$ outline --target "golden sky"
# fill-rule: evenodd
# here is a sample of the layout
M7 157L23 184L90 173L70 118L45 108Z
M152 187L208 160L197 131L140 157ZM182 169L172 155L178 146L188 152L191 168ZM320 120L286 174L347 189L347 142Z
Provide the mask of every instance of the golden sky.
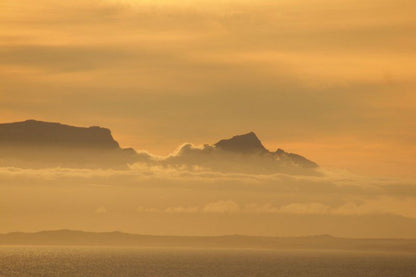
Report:
M170 235L206 235L237 234L293 236L327 233L347 237L415 237L416 223L416 2L412 0L276 0L272 1L226 0L171 1L167 0L37 0L1 0L0 8L0 122L9 122L30 119L59 122L77 126L99 125L111 129L114 137L124 148L129 146L158 155L168 155L184 143L212 144L223 138L254 131L270 152L279 148L302 155L320 164L319 175L262 174L218 171L208 169L134 164L128 169L47 168L37 169L0 167L0 232L25 231L66 228L93 231L114 231Z
M271 151L280 148L304 155L325 167L345 169L362 174L414 177L416 164L416 53L415 0L297 0L253 1L245 0L223 1L153 1L101 0L55 1L2 0L0 4L0 116L2 122L23 120L30 118L84 126L97 125L109 127L120 144L164 155L174 151L183 142L212 143L222 138L253 130Z

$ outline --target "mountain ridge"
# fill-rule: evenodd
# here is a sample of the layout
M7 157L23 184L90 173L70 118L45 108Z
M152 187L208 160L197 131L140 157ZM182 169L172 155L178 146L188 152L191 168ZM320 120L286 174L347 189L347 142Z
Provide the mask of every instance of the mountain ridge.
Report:
M47 166L109 168L127 168L129 164L140 162L144 163L174 166L186 165L195 166L201 166L217 170L250 172L257 173L270 173L282 171L293 172L309 171L318 168L317 164L297 154L289 153L279 149L275 152L268 151L253 131L226 139L222 139L212 145L206 144L202 150L189 144L182 147L177 155L172 155L162 160L153 158L149 153L137 152L132 148L121 148L118 142L113 137L110 129L97 126L85 127L78 127L55 122L49 122L30 119L25 121L0 124L0 166L35 167Z
M171 236L149 235L126 233L118 231L108 232L92 232L64 229L26 233L28 232L13 232L0 234L0 245L74 245L97 246L116 246L139 247L185 247L208 248L224 248L283 249L348 250L369 251L367 250L380 251L401 251L416 252L416 239L371 239L359 238L361 239L335 237L327 234L296 237L280 237L237 235L205 236Z
M289 153L280 148L278 148L274 153L265 148L261 141L253 131L243 134L234 136L228 139L223 139L214 144L215 148L217 148L223 151L226 151L244 154L253 154L272 155L273 158L277 160L290 160L296 164L302 166L306 168L316 168L319 166L314 162L309 160L302 156L298 154L293 153Z

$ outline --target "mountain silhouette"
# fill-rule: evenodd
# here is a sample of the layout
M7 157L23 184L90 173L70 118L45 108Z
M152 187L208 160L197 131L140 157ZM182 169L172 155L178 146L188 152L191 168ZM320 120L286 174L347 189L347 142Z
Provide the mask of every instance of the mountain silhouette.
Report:
M0 165L28 168L57 167L116 168L126 168L128 163L132 163L146 158L145 154L137 154L133 148L120 148L118 142L114 140L109 129L103 128L97 126L87 127L76 127L57 123L32 120L28 120L20 122L0 124Z
M300 155L286 152L280 148L275 152L271 152L264 147L262 143L254 132L248 132L250 133L234 136L229 139L223 139L214 144L215 148L223 151L227 151L242 154L254 154L271 155L275 160L279 160L288 163L292 163L298 166L306 168L317 168L318 166L316 163L311 161Z
M223 139L217 142L212 145L206 144L202 147L196 147L191 144L186 144L182 146L176 154L169 157L160 163L164 164L178 166L188 165L192 167L198 166L211 169L216 171L254 173L267 174L282 172L282 173L308 175L312 174L316 176L318 166L315 162L311 161L300 155L286 152L280 148L275 152L268 151L254 132L250 132L245 134L234 136L228 139Z
M235 136L229 139L225 139L221 140L213 145L217 148L226 151L230 151L240 153L246 153L250 154L257 153L262 153L267 151L263 145L254 132L249 133Z
M279 148L276 152L272 153L275 158L276 159L282 161L290 162L305 168L316 168L319 166L315 162L311 161L300 155L293 153L289 153Z
M27 121L12 123L0 124L0 144L4 145L19 146L29 146L33 147L40 146L57 147L76 148L81 147L103 149L115 149L119 148L119 144L114 140L109 129L103 128L96 126L86 128L84 127L77 127L66 125L59 123L45 122L33 120L25 120Z
M130 164L139 162L154 165L181 166L196 166L211 169L216 171L256 173L270 173L281 172L293 174L314 174L318 165L302 156L279 149L275 152L268 151L254 132L243 134L220 140L212 145L206 144L202 148L187 144L183 145L178 152L163 159L157 159L145 153L137 153L133 148L121 148L118 142L113 137L109 129L96 126L88 127L78 127L57 123L32 120L27 120L20 122L0 124L0 166L31 167L29 168L48 167L125 168Z

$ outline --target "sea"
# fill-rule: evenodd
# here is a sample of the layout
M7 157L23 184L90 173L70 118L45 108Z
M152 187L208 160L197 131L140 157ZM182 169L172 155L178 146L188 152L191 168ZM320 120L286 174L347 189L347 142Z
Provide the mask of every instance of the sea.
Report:
M34 246L0 246L0 276L146 276L256 276L292 276L301 277L305 276L352 277L362 276L387 277L416 277L416 253L382 252L320 250L264 250L242 249L196 249L174 248L140 248L118 247Z

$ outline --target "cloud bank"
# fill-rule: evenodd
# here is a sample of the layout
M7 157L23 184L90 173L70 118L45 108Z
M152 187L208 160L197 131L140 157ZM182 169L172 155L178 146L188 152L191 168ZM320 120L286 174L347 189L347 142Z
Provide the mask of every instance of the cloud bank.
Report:
M331 171L320 169L321 175L306 175L298 176L279 173L273 174L224 173L196 167L154 166L136 164L127 170L114 170L53 168L43 169L0 168L0 232L20 230L33 230L67 228L74 228L86 230L121 230L139 233L178 235L213 235L230 234L273 235L285 236L329 233L333 235L355 237L412 237L416 228L416 184L411 180L357 176L343 171Z

